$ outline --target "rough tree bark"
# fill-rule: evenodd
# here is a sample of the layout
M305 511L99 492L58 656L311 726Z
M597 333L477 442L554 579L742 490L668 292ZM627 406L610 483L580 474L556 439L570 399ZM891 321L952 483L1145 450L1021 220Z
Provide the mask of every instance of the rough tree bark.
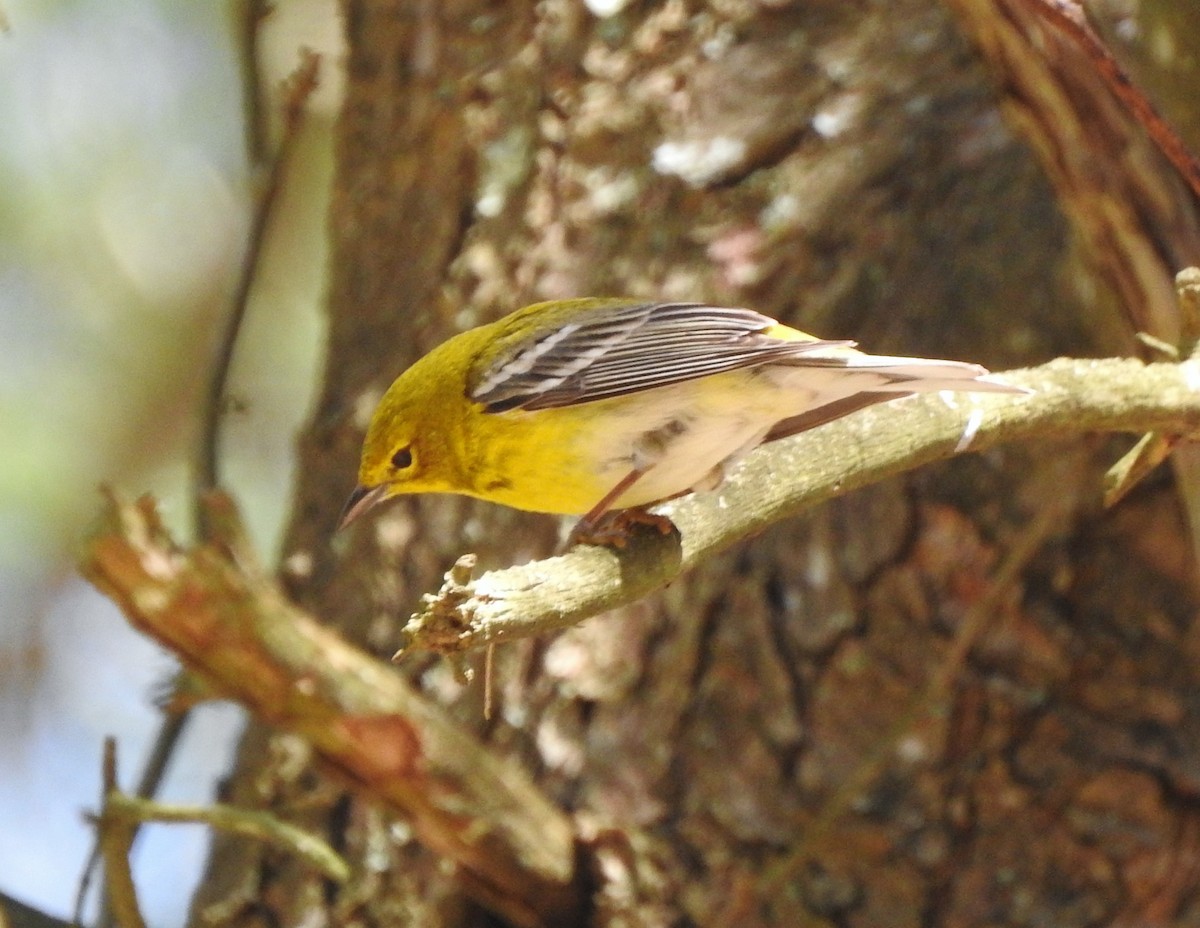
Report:
M574 817L595 892L580 925L777 925L1200 924L1193 877L1200 840L1196 683L1195 573L1174 493L1160 479L1108 514L1097 511L1098 472L1115 448L1110 442L1044 443L957 461L857 493L753 539L654 597L559 635L502 647L497 654L499 717L482 721L479 691L435 658L410 657L401 670L501 755L522 760L548 796ZM1003 121L988 73L946 8L929 0L633 4L602 20L577 1L345 0L349 79L331 224L334 259L328 363L320 403L301 441L302 469L281 573L289 595L349 638L388 655L409 612L464 549L492 568L552 551L557 539L551 520L459 500L403 500L346 537L331 537L372 402L401 367L453 331L538 298L605 293L704 299L753 307L829 337L855 337L872 350L971 358L993 366L1115 350L1129 337L1121 316L1080 257L1037 160ZM258 723L246 733L228 798L277 811L331 837L361 874L340 893L280 855L221 838L194 910L194 924L488 924L487 917L409 830L309 763L305 744ZM955 634L982 601L988 626L968 659L954 649ZM999 596L991 580L1004 561L1020 578ZM941 673L946 684L922 703L918 695Z

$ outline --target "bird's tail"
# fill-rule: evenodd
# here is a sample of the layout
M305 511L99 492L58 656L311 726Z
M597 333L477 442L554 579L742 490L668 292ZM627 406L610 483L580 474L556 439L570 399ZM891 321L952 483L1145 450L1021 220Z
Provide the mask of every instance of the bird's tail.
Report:
M921 392L951 391L1027 394L1032 391L998 380L982 366L970 363L931 359L879 356L850 352L836 357L800 357L787 366L818 367L870 375L870 382L847 394L830 393L803 412L778 422L765 437L763 441L772 441L805 431L869 406Z
M874 355L857 352L848 352L834 356L802 355L784 362L787 366L836 369L851 373L874 374L869 388L872 393L902 394L943 390L1023 394L1030 392L1024 388L1005 383L980 365L965 362L931 359Z
M929 359L865 355L846 359L845 369L872 373L886 378L887 382L873 387L873 391L893 393L932 392L940 390L1010 393L1020 394L1029 392L1024 388L1005 383L991 375L986 368L972 363Z

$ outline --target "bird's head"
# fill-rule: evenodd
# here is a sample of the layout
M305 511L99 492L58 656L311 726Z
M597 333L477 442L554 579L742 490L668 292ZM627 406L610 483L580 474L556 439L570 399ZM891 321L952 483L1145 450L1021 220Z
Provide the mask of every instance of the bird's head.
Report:
M414 364L391 385L374 412L364 441L358 475L358 484L344 506L338 528L343 528L385 500L397 495L433 492L454 492L459 489L455 479L458 457L451 437L462 424L455 417L469 414L469 404L462 391L427 369L431 355Z

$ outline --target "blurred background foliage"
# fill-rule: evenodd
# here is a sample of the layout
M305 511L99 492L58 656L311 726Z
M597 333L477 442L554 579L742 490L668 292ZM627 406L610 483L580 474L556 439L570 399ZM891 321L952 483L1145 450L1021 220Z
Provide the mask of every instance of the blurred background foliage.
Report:
M170 661L125 626L115 608L73 575L73 550L97 507L97 485L108 481L131 493L154 492L177 531L188 533L190 460L195 456L199 405L239 269L262 172L248 153L244 59L248 10L238 3L190 3L167 0L3 0L8 31L0 36L0 361L0 662L0 890L57 915L68 915L91 836L82 813L97 804L101 740L110 733L119 737L122 779L131 785L158 719L150 695L170 672ZM289 500L293 435L311 397L321 345L325 207L336 83L332 78L338 32L331 3L287 2L276 5L263 22L254 75L266 112L303 46L324 52L323 82L296 148L257 271L246 325L237 347L223 432L223 476L240 499L259 547L271 557ZM139 855L150 924L180 924L190 895L179 886L198 875L206 839L202 829L150 829ZM172 769L164 796L205 802L225 766L239 720L230 706L203 710Z

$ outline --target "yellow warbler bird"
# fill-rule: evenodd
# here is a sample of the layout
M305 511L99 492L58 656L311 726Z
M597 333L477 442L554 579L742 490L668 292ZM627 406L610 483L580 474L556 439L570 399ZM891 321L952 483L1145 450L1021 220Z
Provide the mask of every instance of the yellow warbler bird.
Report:
M343 527L383 500L399 494L437 492L463 494L525 510L583 516L582 527L593 527L607 512L640 507L720 483L728 466L753 447L809 429L869 405L917 392L951 390L1023 393L1023 389L986 379L986 369L962 362L868 355L853 350L853 342L820 340L751 310L684 302L653 302L624 299L580 299L533 304L497 321L454 336L416 362L392 383L373 414L362 452L359 481L340 519Z

